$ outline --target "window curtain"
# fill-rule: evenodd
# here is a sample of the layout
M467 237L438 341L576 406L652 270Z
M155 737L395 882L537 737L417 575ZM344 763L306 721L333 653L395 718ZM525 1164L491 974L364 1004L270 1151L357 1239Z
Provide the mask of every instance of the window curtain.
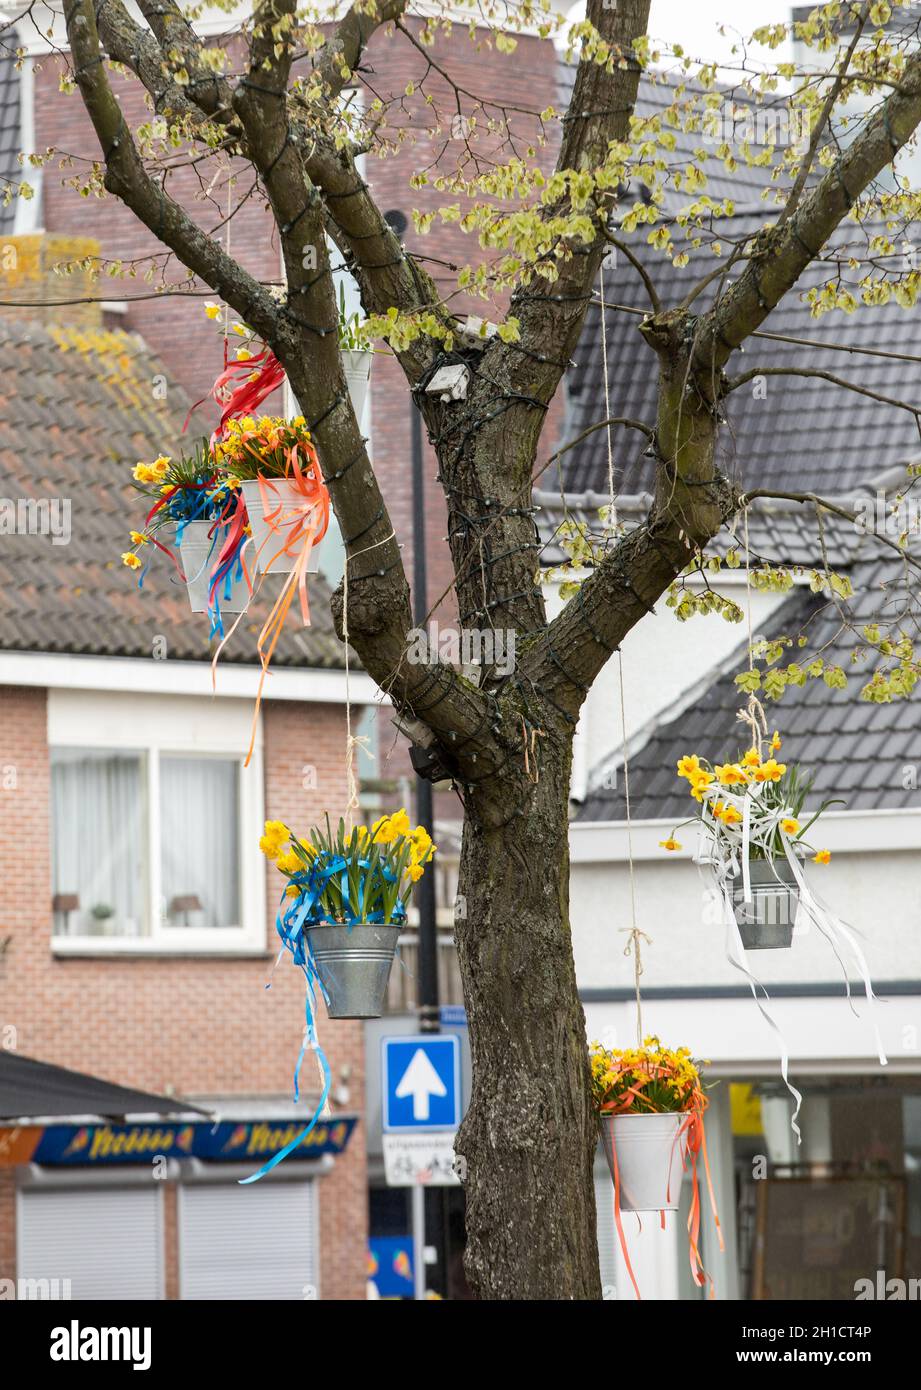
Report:
M162 754L160 761L160 803L162 888L165 920L172 926L227 928L240 925L239 868L238 763L228 760L184 757Z
M71 911L56 913L55 931L72 935L96 934L137 936L148 933L146 902L146 849L142 756L135 752L52 749L52 851L54 895L78 895L79 907Z

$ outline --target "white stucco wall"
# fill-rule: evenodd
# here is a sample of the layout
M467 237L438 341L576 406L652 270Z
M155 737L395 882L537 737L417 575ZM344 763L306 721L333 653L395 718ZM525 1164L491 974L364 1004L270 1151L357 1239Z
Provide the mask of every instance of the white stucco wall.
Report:
M639 738L663 716L672 717L684 696L690 696L710 675L718 676L747 638L747 623L730 623L713 614L679 622L662 600L655 612L644 617L623 641L621 655L628 741ZM596 680L583 707L574 750L573 795L582 797L590 771L623 746L617 658L610 659ZM753 633L756 639L766 620L788 596L782 594L752 592L751 601ZM744 577L737 573L718 587L742 607L745 603ZM562 606L557 585L545 589L549 616L554 616Z
M921 980L921 846L914 850L834 853L830 866L807 865L807 877L817 893L856 932L873 977L879 980ZM687 853L679 859L662 851L662 862L646 858L635 865L638 926L653 939L643 950L644 984L648 987L745 985L745 980L726 960L723 928L705 894L705 881ZM606 988L632 985L632 962L622 954L626 939L621 930L630 926L629 872L625 862L573 862L571 874L571 919L579 988ZM749 953L751 969L765 982L837 982L843 976L829 944L813 926L797 927L793 949ZM692 827L681 837L687 851L693 847L695 832ZM657 834L663 839L669 827L662 826Z

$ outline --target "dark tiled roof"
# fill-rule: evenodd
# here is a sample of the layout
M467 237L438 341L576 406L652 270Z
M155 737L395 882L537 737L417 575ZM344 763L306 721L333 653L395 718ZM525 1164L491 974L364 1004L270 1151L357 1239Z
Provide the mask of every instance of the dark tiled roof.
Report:
M693 78L684 78L673 70L648 70L641 76L634 113L640 120L660 119L662 130L675 136L674 151L658 150L659 157L666 160L669 170L683 170L693 161L707 179L703 193L716 200L732 199L737 212L762 206L764 191L772 186L772 173L780 163L788 140L784 93L766 94L758 103L740 86L717 85L706 89ZM664 181L662 206L668 215L686 207L697 196L676 188L669 177ZM564 109L569 102L577 67L561 63L558 104ZM717 91L722 95L721 122L717 129L701 124L706 103ZM773 149L769 162L753 166L742 157L743 142L748 144L753 157L766 158L765 137L770 130ZM729 173L716 151L726 140L736 158L736 167ZM631 186L621 200L625 208L641 196L639 185Z
M71 539L56 546L48 535L11 535L0 539L0 649L150 658L155 637L164 639L169 657L187 660L210 660L207 616L191 614L185 589L165 556L158 556L139 591L136 576L120 563L129 531L143 520L139 495L129 484L134 462L179 451L181 427L189 405L179 387L169 382L165 401L155 397L151 382L166 372L137 336L100 330L52 329L0 318L0 351L5 365L0 385L0 499L70 499ZM333 630L326 585L315 577L311 582L311 628L303 629L293 608L273 660L279 665L342 666L343 649ZM273 602L266 591L258 595L220 660L256 665L255 639Z
M921 718L916 697L881 705L860 700L859 693L869 674L863 665L852 666L850 654L859 641L850 630L842 631L838 612L819 597L801 591L791 595L761 632L762 636L796 635L809 618L809 650L822 652L827 663L840 665L848 677L846 689L829 689L820 677L786 691L778 703L766 702L767 720L782 731L784 760L803 764L816 775L811 804L841 796L852 811L917 805L918 792L904 788L904 766L918 763ZM747 698L734 685L734 676L746 666L746 647L744 642L726 671L681 713L661 724L630 758L631 815L638 819L685 819L689 813L689 796L675 774L676 761L685 753L696 752L717 761L732 757L749 743L735 715ZM847 606L857 627L878 616L885 585L897 584L904 573L897 559L881 558L879 542L870 536L862 543L860 559L850 572L856 594ZM577 816L581 821L624 819L623 778L618 777L618 790L606 789L601 767L592 774L592 787Z
M914 418L907 412L813 378L786 376L766 379L766 397L758 400L750 384L729 395L720 444L722 469L745 485L788 490L792 486L840 496L918 453L919 438ZM638 332L639 316L610 307L616 304L646 312L650 305L638 276L622 255L616 268L605 272L606 324L610 414L655 424L657 360ZM917 313L896 306L861 306L852 314L833 312L813 320L803 292L827 279L835 267L814 264L763 324L766 331L826 342L918 355ZM827 370L868 390L916 403L918 363L751 338L730 363L730 376L760 367L799 366ZM568 382L574 407L567 432L572 439L604 417L604 382L598 298L590 307ZM607 448L604 430L598 430L562 457L562 480L567 493L607 492ZM718 264L710 252L697 252L686 267L676 268L637 238L633 249L648 267L665 306L676 305L703 274ZM613 434L616 485L624 494L641 493L651 485L652 468L642 434L617 428ZM755 232L764 217L727 218L726 237ZM713 285L694 306L701 313L716 290Z
M795 503L758 499L749 506L748 539L753 558L783 565L816 567L817 559L817 531L812 509ZM603 540L603 525L598 513L609 506L609 496L598 493L567 494L565 507L558 493L535 491L534 502L538 508L537 521L543 545L540 561L545 568L569 561L559 542L560 527L567 521L583 524L599 545ZM825 535L827 562L834 569L847 569L860 547L860 537L852 527L828 527ZM618 520L629 531L647 515L652 500L649 494L617 499ZM725 529L707 547L709 553L724 555L728 550L745 546L741 522L733 526ZM845 499L851 507L854 499Z
M17 205L16 198L7 205L4 198L11 182L19 183L21 174L18 156L21 150L20 95L20 76L16 69L14 55L0 52L0 235L12 233Z

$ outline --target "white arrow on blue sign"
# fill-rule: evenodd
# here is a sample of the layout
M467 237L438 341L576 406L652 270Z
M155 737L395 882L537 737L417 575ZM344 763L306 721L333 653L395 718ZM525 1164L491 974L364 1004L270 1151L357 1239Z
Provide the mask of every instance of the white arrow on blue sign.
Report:
M456 1129L460 1122L460 1106L461 1102L459 1041L455 1035L416 1035L382 1038L382 1070L383 1130L390 1132L420 1130Z

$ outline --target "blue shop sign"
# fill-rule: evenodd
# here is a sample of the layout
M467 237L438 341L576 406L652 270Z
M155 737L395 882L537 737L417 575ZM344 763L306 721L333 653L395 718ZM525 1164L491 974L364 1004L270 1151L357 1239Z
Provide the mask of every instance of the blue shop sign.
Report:
M160 1121L133 1124L49 1125L43 1130L30 1161L53 1166L102 1166L146 1163L155 1157L180 1159L193 1157L212 1162L241 1162L270 1159L305 1127L305 1119L291 1120L230 1121L176 1124ZM319 1122L290 1157L294 1160L343 1153L357 1124L357 1116L338 1116Z

